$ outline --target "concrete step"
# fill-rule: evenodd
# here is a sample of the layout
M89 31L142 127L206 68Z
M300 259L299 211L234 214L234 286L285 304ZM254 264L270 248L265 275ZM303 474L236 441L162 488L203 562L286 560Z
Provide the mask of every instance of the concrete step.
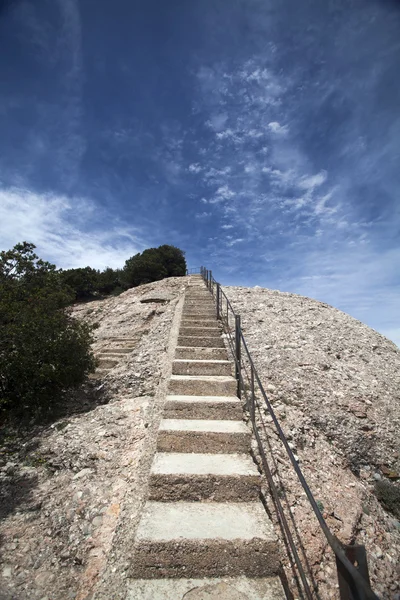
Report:
M190 310L205 310L216 311L216 307L214 303L208 302L207 303L203 302L189 302L191 303L185 302L183 306L183 311Z
M169 394L183 395L222 396L235 396L237 392L237 381L231 376L213 376L171 375L169 383Z
M157 449L161 452L175 452L216 453L246 453L250 447L251 439L251 431L243 421L219 420L163 419L160 424L157 441Z
M114 354L112 355L120 354L124 354L131 353L134 348L133 345L132 347L118 348L112 348L112 347L107 350L103 349L104 350L99 351L99 355L106 354Z
M102 360L106 360L110 359L111 360L115 360L118 362L122 360L124 358L126 358L126 355L118 354L111 352L100 352L96 354L97 359Z
M169 419L196 419L219 420L235 420L240 421L243 417L243 401L235 396L199 396L177 395L168 395L164 407L164 418Z
M179 335L184 336L194 336L199 337L197 336L212 337L217 337L221 335L221 331L217 323L211 327L189 327L181 326L179 330Z
M173 361L172 368L172 373L176 375L228 375L232 375L232 362L225 360L198 360L178 359Z
M260 488L260 476L254 464L249 455L228 454L157 453L151 469L149 499L163 502L184 501L245 502L254 501L259 498Z
M100 357L98 359L98 368L103 369L111 369L115 367L118 363L119 359L104 358Z
M128 581L126 600L286 600L287 597L279 577L258 578L236 577L222 577L224 578L178 579L137 579Z
M176 346L175 357L177 359L205 360L227 360L228 356L226 349L222 348L212 348L196 347Z
M196 319L211 318L216 318L216 308L212 309L201 309L194 307L189 307L187 308L183 308L182 314L182 318L193 317L198 318Z
M201 316L210 316L211 315L216 316L216 307L205 308L193 306L184 307L186 306L183 307L182 315L187 315L185 314L194 315L202 315L197 318L201 318Z
M97 368L95 372L94 373L90 373L88 376L89 379L99 379L103 378L107 375L109 374L112 369L110 368Z
M272 526L261 503L257 502L244 503L156 502L149 501L146 504L138 527L134 550L134 576L143 578L160 577L210 577L243 575L257 577L265 577L277 573L279 567L278 542Z
M184 314L182 315L181 324L185 323L185 322L189 324L189 326L194 322L200 322L200 324L206 325L207 321L213 324L216 322L220 323L221 322L217 319L216 312L211 313L213 314L204 315L200 315L195 313L193 314L188 314L190 315Z
M180 324L181 327L214 327L221 323L217 319L215 315L214 317L202 319L190 318L191 319L182 318Z
M129 343L136 344L138 340L138 337L134 338L114 337L105 337L107 338L102 338L97 341L106 342L125 342Z
M225 348L224 342L222 337L208 337L188 336L184 336L180 334L178 338L178 346L195 347L202 347L221 348Z
M195 302L215 304L213 297L209 294L205 295L207 294L202 295L198 294L199 295L186 295L185 298L185 303L197 303Z

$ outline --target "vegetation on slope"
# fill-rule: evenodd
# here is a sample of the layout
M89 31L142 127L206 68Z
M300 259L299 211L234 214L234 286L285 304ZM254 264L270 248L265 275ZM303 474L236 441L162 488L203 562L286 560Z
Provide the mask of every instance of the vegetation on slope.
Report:
M115 270L108 268L101 272L89 267L77 269L59 270L56 266L42 260L35 254L33 244L22 242L10 250L0 252L0 412L39 419L50 414L61 401L68 390L78 387L95 367L95 360L91 350L92 339L90 326L73 318L65 308L74 301L93 298L106 294L116 294L125 289L171 276L186 275L186 263L183 252L177 248L166 245L147 250L127 260L123 269Z

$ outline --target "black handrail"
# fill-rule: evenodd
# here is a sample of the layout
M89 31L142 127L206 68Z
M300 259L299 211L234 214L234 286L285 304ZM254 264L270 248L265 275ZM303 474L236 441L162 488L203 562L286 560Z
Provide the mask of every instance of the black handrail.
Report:
M279 436L314 513L329 545L335 554L338 576L340 596L341 600L379 600L378 596L373 592L370 586L366 555L364 546L356 545L345 546L340 541L330 530L323 516L289 445L257 372L241 328L240 318L235 312L228 298L218 282L213 277L211 271L201 267L199 272L216 301L218 318L222 321L227 338L235 363L235 371L238 384L238 396L245 395L264 470L271 490L274 503L278 514L278 518L291 551L302 582L306 596L311 600L313 596L282 506L277 489L270 470L262 441L256 424L255 409L260 407L255 392L255 384L257 384ZM251 394L249 399L243 374L242 348L244 349L250 368L250 374L247 378L250 383ZM234 336L229 322L229 309L234 320ZM357 561L358 567L354 565Z

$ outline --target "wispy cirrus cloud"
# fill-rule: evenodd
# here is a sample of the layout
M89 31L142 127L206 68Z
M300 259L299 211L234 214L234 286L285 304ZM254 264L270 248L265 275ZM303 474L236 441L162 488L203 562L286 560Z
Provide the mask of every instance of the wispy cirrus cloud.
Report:
M202 187L201 202L206 204L219 224L219 235L210 237L207 248L212 264L229 279L233 275L249 285L258 284L300 293L327 301L385 332L390 330L392 338L400 342L392 325L398 313L394 299L400 292L393 265L398 263L398 254L391 248L384 250L376 244L378 227L392 228L388 220L377 221L367 212L360 214L358 199L354 199L351 176L330 168L330 163L323 164L306 150L299 135L306 124L300 128L287 101L290 91L298 85L297 76L275 75L273 65L263 56L259 55L239 66L220 64L199 70L197 75L203 110L203 121L210 139L207 149L196 157L196 176ZM385 308L385 317L376 310L376 297Z

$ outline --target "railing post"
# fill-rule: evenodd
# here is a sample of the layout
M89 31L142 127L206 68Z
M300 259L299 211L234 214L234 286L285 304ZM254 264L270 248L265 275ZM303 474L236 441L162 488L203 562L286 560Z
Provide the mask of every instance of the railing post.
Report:
M209 274L210 278L210 286L209 288L211 293L212 291L212 272L211 269Z
M220 285L221 284L217 283L216 290L216 295L217 313L217 319L219 320L221 319L220 310Z
M235 369L235 373L237 381L237 394L238 398L241 398L241 319L240 315L235 315L235 348L236 356Z
M248 409L250 413L252 423L255 424L255 387L254 368L252 362L251 365L251 405Z
M357 587L345 568L336 556L336 561L338 577L340 600L356 600L364 598L364 594L359 594ZM343 548L347 557L353 565L357 564L359 572L368 584L370 584L369 574L365 547L362 545L344 545Z

